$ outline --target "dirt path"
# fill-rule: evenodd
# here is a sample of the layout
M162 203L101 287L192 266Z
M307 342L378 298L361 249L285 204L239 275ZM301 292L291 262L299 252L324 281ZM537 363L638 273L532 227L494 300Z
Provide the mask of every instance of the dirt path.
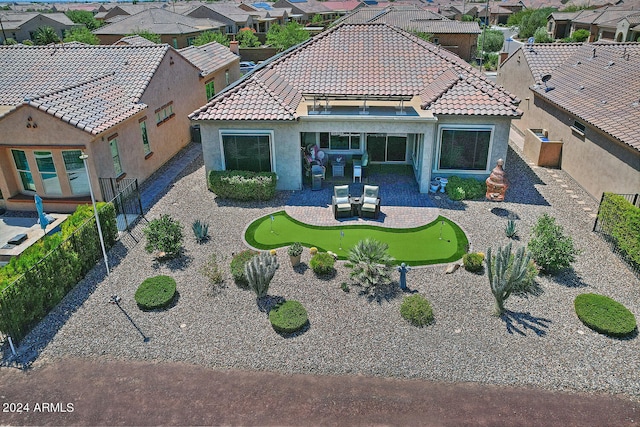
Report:
M315 425L351 425L524 426L638 426L640 418L640 403L609 396L555 393L535 389L498 387L473 384L445 384L414 380L398 380L355 376L341 377L297 375L236 371L218 371L185 364L161 364L130 362L95 362L84 360L66 360L38 367L27 373L11 368L1 368L0 373L1 425ZM29 404L29 412L17 413L4 410L17 410L12 404Z

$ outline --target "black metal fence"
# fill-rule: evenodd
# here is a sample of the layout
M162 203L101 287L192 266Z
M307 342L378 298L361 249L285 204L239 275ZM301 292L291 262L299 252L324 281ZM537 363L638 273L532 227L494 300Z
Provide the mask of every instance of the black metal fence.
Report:
M640 264L631 259L622 251L620 249L616 242L616 240L607 230L611 229L601 217L601 209L603 202L605 199L605 194L603 194L600 201L597 217L594 224L593 231L601 236L604 241L609 245L613 253L619 256L625 262L638 278L640 278ZM640 194L615 194L624 198L635 207L640 208Z
M113 203L116 211L116 220L119 231L131 230L133 227L143 215L142 205L140 195L137 179L124 179L118 180L111 178L99 178L100 186L104 200Z

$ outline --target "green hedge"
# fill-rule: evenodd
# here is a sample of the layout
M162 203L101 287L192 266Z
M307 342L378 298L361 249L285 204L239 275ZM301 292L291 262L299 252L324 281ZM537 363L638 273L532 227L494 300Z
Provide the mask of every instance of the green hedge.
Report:
M56 233L45 237L22 253L19 257L13 258L8 265L0 269L0 332L11 336L15 341L21 340L78 282L102 257L102 251L91 205L79 207L63 224L61 233ZM114 206L107 203L98 203L99 214L105 245L108 250L115 243L118 234Z
M611 336L618 337L622 337L630 334L636 330L637 325L635 317L628 309L618 302L606 296L590 293L578 295L575 299L574 304L575 310L578 317L586 326L600 333Z
M476 199L486 194L486 182L473 178L462 178L454 175L449 177L445 190L449 198L453 200Z
M150 277L143 281L136 291L134 298L138 306L142 310L150 310L167 307L173 300L176 292L176 283L174 279L165 275L158 275L160 276Z
M428 300L424 297L418 294L416 294L411 296L405 297L401 305L400 310L401 316L412 324L412 325L420 327L428 325L432 323L434 319L432 308Z
M208 182L209 189L219 197L240 200L270 200L275 196L276 186L276 174L272 172L232 171L209 171Z
M308 322L308 315L306 310L302 304L296 301L290 300L278 305L269 311L269 319L274 329L278 332L287 334L296 332L304 327Z
M610 236L624 258L628 260L638 268L640 268L640 208L634 206L622 196L610 193L605 193L599 210L598 218L602 231Z

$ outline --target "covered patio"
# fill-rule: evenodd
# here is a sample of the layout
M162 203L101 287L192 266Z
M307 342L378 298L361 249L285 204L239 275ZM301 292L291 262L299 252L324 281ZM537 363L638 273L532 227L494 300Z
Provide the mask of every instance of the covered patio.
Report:
M343 224L347 225L358 224L376 225L392 228L409 228L421 226L429 223L436 219L440 212L431 199L434 195L420 193L411 165L380 165L374 164L367 168L363 182L352 182L351 176L346 174L342 177L332 177L328 172L320 190L312 190L310 181L305 181L303 190L293 192L284 209L292 218L308 224L326 226ZM351 196L362 196L364 185L379 185L380 207L380 214L378 219L355 217L335 219L331 204L334 186L348 184Z

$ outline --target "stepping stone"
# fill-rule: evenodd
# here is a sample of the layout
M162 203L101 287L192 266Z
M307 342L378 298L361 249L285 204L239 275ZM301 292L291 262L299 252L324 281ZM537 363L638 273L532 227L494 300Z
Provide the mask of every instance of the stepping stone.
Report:
M583 204L587 203L586 202L581 200L578 200L577 203L582 205Z
M573 190L568 189L564 191L568 192L566 193L572 193L575 191Z
M563 182L563 180L561 179L555 179L556 182Z
M583 210L589 212L587 211L592 211L592 209L588 207L583 207Z
M562 189L563 188L567 188L569 186L565 184L561 184Z
M570 197L575 199L579 197L579 196L574 194L570 194Z
M458 263L452 263L454 264L450 264L445 271L445 274L450 274L455 272L460 266L460 264Z

